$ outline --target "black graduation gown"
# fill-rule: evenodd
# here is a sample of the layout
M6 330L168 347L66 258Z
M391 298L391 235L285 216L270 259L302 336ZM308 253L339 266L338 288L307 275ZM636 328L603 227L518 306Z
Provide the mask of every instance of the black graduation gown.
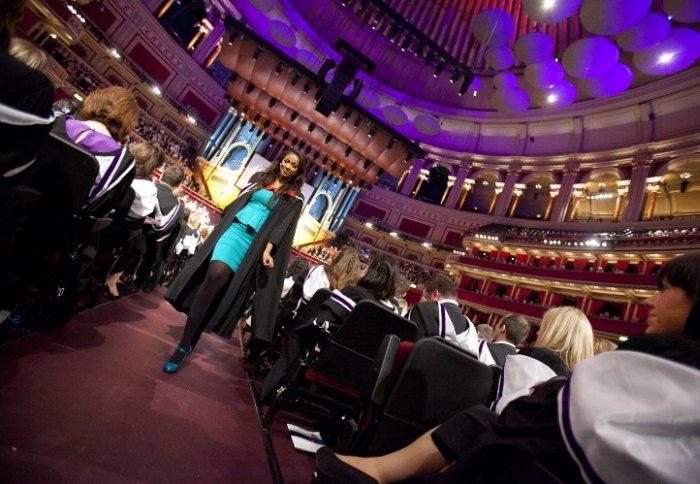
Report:
M417 304L410 309L407 318L416 323L418 330L416 340L426 337L441 336L440 331L438 308L438 303L426 301ZM455 327L456 334L460 334L469 329L466 318L461 312L459 306L447 303L445 307Z
M281 195L254 239L234 276L222 293L213 303L207 316L207 325L204 331L213 332L224 337L230 337L249 300L254 291L252 327L254 339L270 343L274 335L274 324L294 235L303 204L301 198L285 195ZM237 214L248 202L253 192L252 188L242 194L225 209L222 220L181 271L171 285L165 297L179 311L188 312L199 285L204 280L214 247L219 239L233 222ZM274 245L273 251L274 267L269 269L262 266L262 255L268 241Z

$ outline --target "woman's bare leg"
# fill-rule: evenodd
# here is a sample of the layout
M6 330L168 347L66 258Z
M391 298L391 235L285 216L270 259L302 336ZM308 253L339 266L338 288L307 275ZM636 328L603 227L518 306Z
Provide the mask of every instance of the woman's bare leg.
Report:
M380 484L400 481L426 475L441 470L449 464L430 437L435 428L425 433L409 445L395 452L380 457L364 457L337 455L338 459L358 469L377 480Z

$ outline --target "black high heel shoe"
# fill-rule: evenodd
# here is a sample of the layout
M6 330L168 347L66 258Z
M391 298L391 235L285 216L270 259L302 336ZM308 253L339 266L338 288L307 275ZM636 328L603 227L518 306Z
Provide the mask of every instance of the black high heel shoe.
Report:
M316 470L311 484L378 484L378 481L356 468L338 459L333 451L328 447L324 446L319 449L316 454Z
M163 371L171 374L176 373L192 351L192 346L188 351L180 346L178 346L175 352L165 363L163 367ZM173 361L176 357L180 361ZM180 357L180 354L185 355Z

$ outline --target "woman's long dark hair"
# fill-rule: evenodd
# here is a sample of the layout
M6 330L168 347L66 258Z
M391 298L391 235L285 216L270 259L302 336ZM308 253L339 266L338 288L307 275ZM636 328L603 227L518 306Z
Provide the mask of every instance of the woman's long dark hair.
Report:
M376 254L373 258L364 276L358 281L357 285L366 289L378 300L388 300L394 296L399 272L398 265L395 258L387 254Z
M693 304L684 329L684 335L700 338L700 252L693 252L675 258L671 260L660 269L657 276L657 284L660 290L665 279L670 286L681 288L689 297Z
M257 183L257 186L261 188L271 185L279 178L280 172L280 165L283 159L289 154L294 154L300 160L296 174L290 179L283 183L279 190L275 194L287 194L290 192L299 192L303 184L305 175L306 163L306 159L300 152L291 149L287 149L264 171L260 173Z

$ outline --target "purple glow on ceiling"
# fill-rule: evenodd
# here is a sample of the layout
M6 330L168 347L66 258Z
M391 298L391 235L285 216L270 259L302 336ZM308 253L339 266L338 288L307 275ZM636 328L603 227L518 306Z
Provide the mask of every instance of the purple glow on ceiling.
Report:
M274 3L274 0L250 0L250 3L258 10L262 12L267 12L271 11Z
M291 47L295 46L296 42L296 35L294 31L285 23L279 20L272 20L269 25L269 30L271 35L277 42L283 46L287 47Z
M674 74L692 65L700 56L700 33L686 28L676 28L671 30L666 39L650 49L635 53L633 57L634 65L644 73L656 76Z
M533 21L548 24L557 23L571 16L578 8L581 4L582 0L522 0L523 10Z
M517 86L506 89L499 89L494 92L491 97L491 100L499 112L510 114L515 114L523 112L528 109L530 102L527 92Z
M384 106L381 111L386 121L396 126L401 126L407 123L408 119L406 113L400 108L396 106Z
M543 33L539 32L534 32L518 38L515 45L515 51L517 58L526 64L531 64L540 62L549 59L554 49L554 44L550 37Z
M477 15L472 25L474 36L483 44L490 46L496 46L504 44L512 39L515 27L513 19L505 11L498 9L488 9Z
M617 63L619 56L619 51L617 47L613 42L602 36L594 36L581 39L570 45L564 53L562 61L563 66L567 73L574 77L584 79L588 79L602 76L606 73Z
M432 116L424 115L420 115L415 118L414 125L418 131L426 135L430 136L434 136L439 132L441 128L440 123L438 119Z
M493 83L496 88L503 90L516 87L518 80L515 74L511 72L502 72L495 75L493 79Z
M552 59L551 59L535 64L531 64L526 68L524 73L526 81L533 86L541 88L546 88L551 87L561 82L564 77L564 69L559 63Z
M584 80L579 83L582 90L589 96L597 98L605 98L617 95L625 91L631 84L633 80L633 74L630 68L626 65L622 63L618 63L607 73L599 78Z
M700 22L700 2L697 0L664 0L663 5L664 11L675 21L683 23L687 23Z
M485 55L487 64L497 70L503 70L511 68L515 62L515 57L511 48L505 45L497 46L489 48Z
M575 101L577 94L575 86L569 80L563 80L556 85L543 89L538 89L534 95L534 99L539 106L544 107L552 107L550 106L562 107L570 105Z
M667 36L670 30L670 22L667 17L661 14L652 12L647 15L638 25L620 34L616 38L617 44L623 49L629 52L635 52L648 49L660 42Z
M585 0L580 11L580 16L581 22L586 29L594 34L603 35L612 35L620 33L638 24L647 14L651 5L652 0Z
M307 50L300 49L295 55L295 59L307 68L313 71L317 71L320 67L322 63L315 54Z

